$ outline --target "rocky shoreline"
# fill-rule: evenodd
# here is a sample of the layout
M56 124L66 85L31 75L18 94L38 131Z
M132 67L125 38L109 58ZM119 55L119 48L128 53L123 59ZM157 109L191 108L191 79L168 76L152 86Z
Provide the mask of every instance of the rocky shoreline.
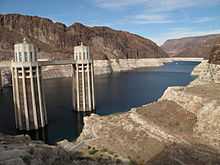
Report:
M209 64L204 61L193 70L192 74L199 77L186 87L170 87L166 90L161 98L156 102L131 109L129 112L109 115L110 116L100 116L93 114L89 117L84 118L85 125L81 134L76 142L69 142L66 140L60 142L55 146L50 146L33 141L27 138L20 143L19 139L24 137L19 136L15 137L1 136L0 145L0 164L31 164L61 164L147 164L152 165L167 164L175 164L179 165L190 164L194 165L201 164L220 164L220 123L219 119L220 115L220 85L219 83L220 73L219 65ZM43 162L46 157L51 157L47 162ZM9 154L14 152L17 154Z
M120 72L138 69L143 68L158 67L170 62L177 61L194 61L198 62L202 61L202 58L180 58L176 57L178 58L154 58L134 59L125 59L113 60L115 59L109 60L94 60L94 74L97 75L110 74L116 72ZM43 79L63 78L72 77L72 70L71 65L60 65L58 66L51 66L43 67L42 70ZM9 68L7 68L1 70L3 78L2 77L3 86L8 86L8 83L10 86L10 72Z
M110 74L114 72L120 72L132 70L140 68L157 67L161 66L169 62L178 61L202 61L202 58L145 58L141 59L122 59L114 60L116 59L106 60L94 60L94 75ZM44 67L43 70L43 78L46 79L57 78L70 77L72 76L71 71L71 66L69 65L67 66L52 66Z

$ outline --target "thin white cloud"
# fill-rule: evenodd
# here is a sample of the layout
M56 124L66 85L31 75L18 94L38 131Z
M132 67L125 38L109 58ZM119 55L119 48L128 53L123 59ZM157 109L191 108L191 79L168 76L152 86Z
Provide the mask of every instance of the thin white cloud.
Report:
M109 9L118 8L123 8L128 6L142 4L147 2L149 0L96 0L96 4L98 7L105 8L111 8Z
M180 22L178 23L185 21L185 22L198 23L203 23L207 22L215 20L213 19L215 18L205 17L198 18L187 20L186 19L188 18L183 18L181 19L168 17L168 14L172 15L172 11L189 8L194 7L199 7L203 6L208 7L206 6L220 5L220 0L210 0L212 1L206 0L95 0L97 6L102 8L113 9L121 9L129 7L133 7L134 5L138 5L139 9L139 14L132 16L125 16L125 18L122 18L121 21L126 23L141 24L160 24L171 23Z
M170 11L187 8L193 7L206 6L214 5L218 5L220 4L220 0L96 0L96 5L99 7L111 9L124 8L134 5L140 5L145 6L146 10L151 11L157 12L166 11Z
M176 10L189 8L196 7L206 6L210 6L218 4L220 4L220 0L211 0L213 1L205 0L152 0L154 1L149 0L148 1L145 5L147 10L153 12L161 12L174 11Z
M217 18L215 17L202 17L187 19L176 19L170 16L169 17L167 13L160 13L156 14L142 14L129 17L125 19L127 23L140 24L159 24L176 23L183 23L185 22L198 24L202 23L206 23L217 20Z
M132 7L135 5L139 5L139 14L132 16L128 16L120 20L123 22L138 24L156 24L169 23L180 22L178 23L185 21L193 23L203 23L208 22L214 20L214 18L207 17L197 18L189 20L183 20L187 18L185 18L177 20L177 18L174 18L168 17L168 14L173 14L168 12L170 12L181 9L184 9L192 7L197 7L204 6L206 7L212 5L220 5L220 0L210 0L212 1L204 0L95 0L97 6L102 7L100 8L115 9L119 9L125 8L130 6Z
M202 17L195 19L191 22L196 23L205 23L216 20L218 18L214 17Z
M127 19L128 22L138 24L151 24L166 23L171 23L174 21L172 20L168 17L169 16L158 14L154 14L150 15L146 14L147 15L143 14L138 14L140 15L136 15Z
M135 10L136 14L130 16L126 16L118 21L117 20L118 24L159 24L164 24L173 23L174 26L176 23L180 24L185 23L183 24L190 23L199 24L206 23L219 20L215 17L201 16L205 14L204 13L198 17L192 17L186 14L186 16L183 14L186 9L193 9L204 8L212 6L220 6L220 0L95 0L97 7L103 8L111 10L126 9L130 9L134 7L134 9L139 8L139 10ZM220 33L220 29L207 30L205 31L197 29L197 30L193 29L183 28L173 28L164 33L159 34L159 33L155 36L149 37L153 40L160 45L168 39L180 38L184 37L206 35L211 34ZM182 10L182 19L177 15L175 15L175 11L179 11ZM150 36L145 36L148 37Z

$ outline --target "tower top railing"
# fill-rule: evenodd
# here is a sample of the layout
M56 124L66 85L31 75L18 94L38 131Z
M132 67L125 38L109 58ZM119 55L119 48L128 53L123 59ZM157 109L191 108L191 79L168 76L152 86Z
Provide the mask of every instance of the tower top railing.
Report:
M82 62L85 61L90 62L92 59L90 55L90 52L89 47L84 45L82 41L79 46L75 46L74 49L74 59L78 64L78 62Z
M14 45L14 61L17 62L24 63L22 62L27 62L31 63L33 62L37 62L37 52L33 44L27 42L26 38L24 38L22 43L18 43Z

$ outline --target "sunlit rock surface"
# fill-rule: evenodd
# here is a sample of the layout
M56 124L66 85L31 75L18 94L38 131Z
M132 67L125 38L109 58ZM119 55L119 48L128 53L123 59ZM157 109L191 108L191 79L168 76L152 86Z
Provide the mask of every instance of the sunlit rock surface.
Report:
M85 118L85 125L83 131L77 141L79 143L96 148L99 151L104 151L106 150L138 164L159 164L166 160L173 163L178 164L179 161L186 164L190 162L192 164L206 164L214 162L220 163L217 152L217 148L213 147L212 141L215 138L206 140L207 143L204 143L203 139L208 138L204 136L207 134L203 128L203 124L207 126L210 122L206 124L203 120L197 118L197 115L184 109L179 105L172 101L163 100L163 101L156 102L142 107L136 108L127 113L119 114L102 117L97 115L93 115ZM220 137L214 132L217 130L210 131L208 132ZM198 138L198 137L201 132L205 135ZM204 159L204 155L209 155L208 159Z
M105 164L109 165L116 164L124 164L120 161L114 161L109 158L92 159L88 157L82 156L82 154L77 151L72 151L66 152L63 148L56 146L50 146L38 141L31 141L31 139L27 136L12 136L0 135L0 165L101 165Z
M197 67L196 66L192 73L192 75L197 76L199 77L194 81L190 84L193 85L212 83L220 83L220 65L212 64L208 63L208 60L206 60L202 61Z
M165 91L163 96L156 102L133 109L127 113L117 114L102 117L97 115L93 115L84 119L85 125L83 131L77 141L77 143L82 143L89 146L94 147L99 151L106 150L121 156L125 159L127 159L138 164L220 164L220 159L219 155L220 151L220 100L220 84L216 83L216 81L209 81L209 79L198 79L192 84L186 87L170 87ZM200 75L204 72L208 72L205 62L204 62L193 71Z

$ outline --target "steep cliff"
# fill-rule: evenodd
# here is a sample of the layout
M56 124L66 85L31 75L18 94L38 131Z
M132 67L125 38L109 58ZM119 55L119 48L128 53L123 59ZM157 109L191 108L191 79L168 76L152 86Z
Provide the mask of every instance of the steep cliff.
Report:
M209 63L216 64L218 64L219 66L220 62L220 44L218 44L214 46L209 55Z
M220 44L220 34L215 34L217 35L211 35L194 37L190 37L178 39L174 39L168 40L160 47L169 54L169 56L191 57L203 57L208 58L209 54L215 44Z
M197 79L192 82L191 81L191 85L205 84L210 83L220 83L220 65L216 64L209 63L208 60L206 60L202 61L196 68L195 67L192 73L192 75L198 76L197 77Z
M85 44L90 46L92 55L93 55L94 59L116 59L139 58L148 58L167 57L167 54L153 42L150 40L128 32L114 30L110 28L106 27L91 27L85 26L79 23L76 23L68 27L61 23L55 23L51 20L45 18L41 18L36 16L27 16L16 14L9 14L5 15L0 15L0 59L8 59L12 57L13 44L22 40L23 37L25 37L36 45L40 49L40 53L41 57L59 58L63 58L70 57L73 50L73 46L77 45L81 42L84 42Z

